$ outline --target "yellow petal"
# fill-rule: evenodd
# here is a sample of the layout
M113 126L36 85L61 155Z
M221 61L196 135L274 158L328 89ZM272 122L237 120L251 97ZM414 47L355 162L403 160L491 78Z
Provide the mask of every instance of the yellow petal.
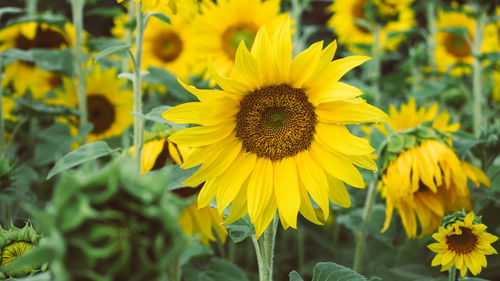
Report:
M163 118L171 122L178 124L197 124L209 126L211 125L215 125L232 120L239 110L239 105L237 101L231 98L225 97L216 100L210 103L191 102L182 104L174 107L166 111L162 114Z
M292 47L290 27L290 18L287 16L285 20L282 23L279 29L275 33L273 37L273 41L277 44L273 49L275 52L276 61L278 73L278 78L277 83L288 83L290 79L290 73L292 61Z
M334 83L321 84L314 88L307 91L308 96L311 103L316 106L317 105L323 103L349 99L353 99L361 95L362 95L362 91L358 88L342 82L332 82Z
M273 193L273 181L274 173L273 164L270 159L262 158L258 158L256 163L256 167L250 176L247 191L247 196L248 212L250 216L252 223L258 217L259 217L270 200Z
M276 197L276 201L279 212L280 218L293 228L296 228L297 220L297 216L300 206L300 196L298 182L297 168L293 158L288 157L276 162L274 173L274 193Z
M377 108L366 103L363 99L358 98L352 100L323 103L318 105L315 110L319 121L338 124L355 124L373 122L383 122L387 119L387 115L382 111Z
M228 216L224 222L226 225L230 224L239 219L247 214L247 194L248 178L243 184L238 193L231 204L230 211Z
M259 29L257 33L251 50L251 53L255 59L256 58L259 71L261 73L263 80L263 86L266 86L277 83L276 74L277 74L276 67L276 63L271 46L271 42L266 28L264 26Z
M271 198L268 203L265 207L261 215L255 220L254 225L256 233L257 238L259 238L269 225L276 215L276 213L277 207L274 198Z
M193 146L195 147L207 145L220 141L229 135L235 128L235 124L227 122L218 125L210 126L201 126L186 128L176 132L170 136L169 135L169 140L180 145Z
M220 178L217 178L206 181L199 193L197 200L198 204L198 208L202 208L208 206L213 199L215 197L219 182L220 182Z
M292 64L291 81L293 81L292 87L297 88L302 88L304 82L309 79L315 70L319 60L323 42L321 41L313 44L307 49L299 54L293 59Z
M348 193L342 181L335 178L331 176L327 176L328 181L329 185L329 197L332 202L333 203L337 205L345 208L349 208L351 204L350 198Z
M235 78L243 84L245 84L250 90L254 90L260 87L262 84L258 67L257 62L254 57L250 54L243 40L239 44L236 54L235 61Z
M303 216L308 220L314 223L319 225L323 225L324 224L320 221L319 221L315 211L312 205L311 200L307 192L306 188L303 184L299 182L299 187L301 204L299 210L302 215Z
M315 129L317 133L315 139L327 149L333 152L339 152L343 154L354 155L364 155L369 154L375 150L370 146L370 145L367 139L360 138L352 135L346 127L342 125L338 125L327 123L322 122L318 122Z

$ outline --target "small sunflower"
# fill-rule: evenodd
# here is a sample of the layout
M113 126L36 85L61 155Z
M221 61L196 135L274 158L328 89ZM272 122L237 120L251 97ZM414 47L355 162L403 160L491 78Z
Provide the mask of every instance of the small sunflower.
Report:
M171 17L171 24L154 17L150 18L144 34L143 57L143 66L146 70L150 66L163 68L184 80L188 79L189 75L200 74L202 70L195 63L195 59L197 54L194 48L194 35L192 30L192 26L190 22L197 12L197 7L195 3L185 3L179 6L178 13Z
M251 48L254 42L257 31L261 26L266 25L271 33L276 29L277 24L285 15L279 14L280 8L280 0L220 0L215 3L210 0L201 0L201 15L195 19L193 24L196 34L196 51L198 54L198 63L206 67L207 58L211 57L214 68L224 75L228 75L234 66L235 55L240 41L243 40L248 48Z
M5 230L0 227L0 270L6 275L12 277L18 277L27 275L38 271L40 271L29 266L26 266L19 269L15 269L15 271L9 270L8 266L17 259L31 251L38 244L40 237L35 231L30 224L26 224L23 228L18 228L14 226L7 230Z
M59 49L69 47L74 37L74 29L71 24L67 23L64 30L56 26L45 23L31 22L24 22L15 24L5 28L0 31L0 52L10 48L16 48L24 50L29 50L34 48L49 49ZM29 89L33 98L38 99L42 98L48 92L60 86L62 82L61 76L50 72L38 69L33 63L18 61L5 67L5 76L2 83L4 87L12 83L16 96L24 95ZM26 77L30 79L19 79L19 76Z
M471 67L469 66L473 61L472 47L470 43L474 40L475 32L475 19L464 12L456 11L438 11L437 25L440 30L436 33L436 44L435 54L437 58L437 67L439 71L445 73L449 71L451 75L458 76L471 73ZM498 41L498 35L494 24L490 24L486 26L481 47L481 53L490 52L499 50ZM444 30L447 28L455 28L462 27L468 31L467 39L458 34Z
M126 80L116 78L118 77L115 69L110 69L100 70L99 66L95 66L93 70L87 77L86 93L88 121L93 125L93 129L88 135L88 141L91 142L119 135L134 122L131 114L133 105L133 96L132 92L122 88L126 84ZM63 84L65 89L64 93L58 92L58 99L50 102L63 104L67 106L77 108L78 102L76 91L73 81L68 78L63 78ZM72 134L77 135L77 126L72 126ZM74 125L78 123L78 120L73 120Z
M356 22L359 20L368 20L364 10L369 1L367 0L336 0L328 8L328 12L333 12L333 16L328 20L328 25L334 28L334 32L338 35L338 39L346 45L351 53L362 53L366 51L356 45L371 45L374 41L374 36L372 32L365 27ZM389 38L387 33L407 30L414 26L414 15L412 10L408 6L413 2L408 0L402 1L383 1L375 1L375 5L380 9L380 13L385 14L389 14L393 19L388 21L382 28L380 32L380 43L383 48L390 51L394 51L404 39L403 35L394 36Z
M417 110L413 98L409 103L401 106L400 113L391 105L389 112L390 119L386 122L396 133L405 136L405 130L416 129L424 125L424 122L432 121L432 129L443 133L442 138L418 137L421 132L410 136L413 140L413 144L403 148L387 165L384 170L378 187L382 197L386 199L386 219L382 232L388 228L391 220L394 208L398 210L404 227L409 238L415 237L417 232L417 218L420 223L421 235L428 235L435 231L446 212L459 210L463 208L467 210L472 209L472 202L467 183L467 177L477 186L481 184L491 186L490 180L481 170L466 162L459 159L450 147L451 143L448 137L449 132L458 130L459 123L449 124L449 115L445 110L438 114L438 108L436 104L427 109L423 107ZM387 134L385 127L375 125L378 129Z
M329 213L329 197L335 204L345 207L350 206L350 199L343 182L355 187L364 188L365 184L359 172L354 165L373 170L378 169L369 155L373 150L367 140L352 135L345 125L369 122L380 122L386 119L386 114L357 97L363 93L359 89L338 81L346 72L370 59L363 56L354 56L332 61L336 48L336 41L323 48L323 42L317 42L292 59L290 20L287 18L280 23L276 32L271 35L265 27L260 27L250 52L242 41L239 45L233 73L227 79L211 66L209 70L212 77L223 90L202 90L183 84L186 89L196 96L201 101L183 104L166 111L162 116L166 119L176 123L188 123L202 125L184 129L172 134L169 139L178 144L192 147L181 168L189 168L202 164L198 171L183 183L189 186L196 186L206 181L198 197L199 208L206 207L215 196L220 214L232 202L227 221L233 221L248 213L259 237L279 210L282 226L296 228L297 216L299 211L309 220L320 224L312 206L309 196L321 207L326 221Z
M489 233L485 232L487 226L481 223L475 223L475 216L473 212L470 212L463 221L456 222L446 227L439 227L439 231L431 236L438 242L427 245L429 249L437 254L432 261L431 265L434 266L442 265L441 271L447 270L454 266L459 270L463 278L469 269L473 275L480 274L482 267L487 267L486 255L497 254L497 251L490 244L498 240L498 237Z

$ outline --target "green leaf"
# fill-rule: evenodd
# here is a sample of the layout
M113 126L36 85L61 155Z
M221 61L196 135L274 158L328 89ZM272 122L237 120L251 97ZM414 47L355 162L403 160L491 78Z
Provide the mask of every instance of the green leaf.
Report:
M123 12L121 8L119 7L98 7L100 8L95 8L85 12L86 16L94 15L96 16L119 17Z
M33 56L35 63L40 69L53 72L71 77L73 72L73 60L72 53L70 49L56 50L36 49L32 49L31 52Z
M161 68L151 67L148 69L149 73L144 76L144 81L153 84L162 84L166 86L168 90L168 92L181 101L185 102L188 101L192 101L196 100L195 97L186 90L178 83L177 79L174 75L167 71Z
M375 148L378 152L382 147L381 147L384 143L384 142L386 139L387 138L385 134L380 131L380 130L373 126L371 128L371 132L369 138L371 146Z
M243 241L252 234L254 233L254 229L252 224L251 223L249 218L248 215L240 219L229 225L227 225L227 229L229 230L229 235L233 242L238 243Z
M49 179L62 171L69 169L86 162L92 160L108 155L119 150L120 148L112 149L108 146L106 142L102 141L97 142L89 143L82 146L75 150L70 152L62 157L49 172L46 179Z
M417 131L418 138L419 137L423 139L434 139L438 137L434 129L425 126L421 126Z
M0 54L5 59L4 64L4 66L18 60L23 61L29 62L33 62L34 59L32 53L24 50L13 48L5 50L1 53Z
M487 281L489 280L481 278L475 277L459 277L459 279L457 280L462 281Z
M414 135L410 135L406 134L404 136L404 147L405 149L409 149L415 147L417 143L417 139Z
M175 125L173 123L166 120L161 116L165 111L171 108L171 106L159 106L154 108L151 111L145 115L143 115L141 116L147 120L148 120L156 122L163 124L171 125ZM140 114L133 113L133 115L138 115Z
M186 186L181 183L183 182L194 174L198 169L198 167L194 167L189 169L181 169L179 165L172 165L174 166L169 166L171 170L170 175L168 178L166 187L168 190L172 190Z
M10 14L19 13L23 12L23 9L16 7L2 7L4 8L0 8L0 19L2 18L4 14Z
M312 281L366 281L368 280L365 277L355 272L348 268L338 264L330 262L321 262L316 264L313 270L313 277ZM290 281L303 281L299 274L294 271L289 274Z
M468 30L466 27L458 26L454 26L452 27L444 27L439 29L439 31L452 33L453 34L461 37L465 39L466 38L468 38L468 34L469 34Z
M155 13L151 14L151 15L169 24L171 24L171 19L169 17L162 13Z
M210 262L207 268L203 270L199 270L191 264L189 264L183 267L183 280L188 281L249 281L249 280L245 272L234 264L226 260L213 257Z
M388 152L397 153L401 152L404 148L404 142L405 140L403 135L401 134L396 134L391 137L388 143L388 144L387 148Z
M193 241L182 254L180 258L180 264L181 266L185 264L195 257L205 256L212 255L214 254L212 249L201 244L199 242Z
M132 45L130 44L121 44L117 45L109 47L102 51L97 54L96 55L94 61L96 63L104 57L110 54L124 51L130 49Z

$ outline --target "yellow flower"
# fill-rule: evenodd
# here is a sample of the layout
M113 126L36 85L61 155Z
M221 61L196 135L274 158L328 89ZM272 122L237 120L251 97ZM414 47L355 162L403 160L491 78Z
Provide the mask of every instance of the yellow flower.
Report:
M93 129L88 135L88 141L91 142L119 135L134 122L131 114L133 105L133 96L131 91L123 88L127 81L123 79L118 79L116 69L109 69L101 70L97 64L87 78L86 92L88 121L93 125ZM58 92L58 98L49 102L57 104L62 104L71 107L78 108L78 101L75 86L70 78L63 78L63 84L66 92ZM80 121L74 119L71 128L71 133L76 136L78 128L74 125Z
M216 3L210 0L201 0L201 16L196 19L193 24L196 32L196 47L198 55L198 63L206 68L207 58L211 57L213 65L217 71L224 75L229 75L234 65L235 54L240 41L243 40L248 48L252 47L257 31L261 26L266 25L271 33L276 29L277 23L281 21L285 15L279 14L280 8L280 0L221 0Z
M13 120L13 121L17 120L17 116L11 114L11 113L14 109L16 106L16 104L14 100L10 97L2 96L2 110L3 116L5 120Z
M374 36L371 31L357 23L356 20L367 20L364 9L369 0L336 0L328 7L328 11L334 13L328 22L329 26L334 28L334 31L338 36L339 41L346 45L351 53L364 53L365 51L357 45L371 45L374 41ZM412 1L407 0L403 1L397 1L398 5L390 5L382 3L388 1L375 1L376 6L380 8L382 14L392 14L395 18L382 27L380 33L380 43L385 50L394 51L404 39L404 35L400 35L389 38L388 33L408 30L413 27L415 23L413 11L407 7Z
M140 2L142 3L141 7L141 11L144 12L159 12L169 16L176 13L177 10L176 5L179 0L134 0L136 4L137 3ZM117 0L118 3L121 3L125 0Z
M64 31L56 26L45 23L29 22L15 24L5 28L0 31L0 52L10 48L16 48L24 50L29 50L34 48L49 49L60 49L69 47L74 37L74 29L71 24L67 23ZM50 72L38 69L33 63L18 61L5 67L4 71L5 75L3 79L2 86L6 86L12 84L15 92L15 96L20 96L29 90L33 98L38 99L42 98L48 92L61 85L61 76ZM29 77L29 79L19 79L20 76L25 77Z
M445 30L441 30L436 33L436 46L435 53L437 60L437 67L439 71L445 73L449 71L451 75L458 76L471 73L471 68L469 65L473 63L472 47L468 40L473 41L475 34L475 19L469 16L465 12L453 11L448 12L442 11L438 11L437 25L439 29L462 27L468 31L468 39L464 38L457 34ZM498 37L498 33L495 24L488 24L485 29L480 53L490 52L499 50Z
M431 265L434 266L442 265L441 271L447 270L454 266L459 270L463 278L469 269L473 275L480 274L482 267L487 267L486 255L497 254L497 252L490 244L498 240L498 237L489 233L485 232L487 226L483 224L474 224L474 213L470 212L463 221L456 222L446 228L440 227L437 233L431 235L438 242L427 245L429 249L437 254L432 261Z
M409 238L415 238L417 231L417 218L420 223L421 235L429 235L435 231L446 212L464 209L468 210L472 209L472 202L467 183L467 177L478 186L482 183L487 186L491 185L490 180L481 170L464 161L460 161L449 145L451 145L451 140L443 138L443 142L432 139L424 139L413 147L407 149L400 153L387 166L378 185L382 197L386 199L386 219L382 231L386 230L390 224L394 208L398 210L404 227ZM424 122L433 120L432 127L445 133L458 130L459 123L449 124L449 115L445 110L438 114L438 108L436 104L427 109L423 107L417 110L413 98L409 103L401 106L400 113L391 105L389 112L390 119L386 122L394 131L398 132L416 127ZM387 134L385 127L375 126Z
M225 243L228 233L227 229L223 226L223 217L219 214L215 208L209 206L198 208L196 201L186 207L179 218L179 222L183 230L187 235L192 236L199 240L203 244L208 246L210 241L215 241L218 239L221 243ZM215 237L213 232L215 232L217 238Z
M167 163L176 164L181 164L183 160L184 155L188 154L189 148L187 147L177 145L166 139L166 137L161 137L159 138L151 139L144 144L141 156L141 173L146 173L146 172L163 168ZM135 151L133 145L130 149L131 154L134 155Z
M345 125L369 122L380 122L386 119L386 114L357 97L363 93L359 89L338 81L344 74L370 58L362 56L354 56L332 61L336 48L335 41L323 49L323 42L317 42L292 59L292 49L290 23L288 18L280 23L276 32L272 35L263 26L258 32L250 52L242 41L237 50L234 71L228 79L211 67L209 71L212 77L223 90L202 90L183 84L186 89L196 96L201 101L179 105L163 113L164 118L175 123L188 123L202 125L184 129L172 134L169 139L177 144L191 146L191 150L181 167L188 168L202 164L196 173L183 183L189 186L196 186L206 181L198 198L199 207L204 208L216 196L217 210L221 212L232 202L227 224L248 213L259 237L278 211L283 226L296 228L298 211L313 222L320 224L310 200L309 195L320 206L327 221L329 211L329 197L335 204L345 207L351 206L349 196L344 186L344 181L353 187L364 188L365 184L359 172L354 165L373 170L377 170L376 163L368 156L373 150L367 140L352 136Z

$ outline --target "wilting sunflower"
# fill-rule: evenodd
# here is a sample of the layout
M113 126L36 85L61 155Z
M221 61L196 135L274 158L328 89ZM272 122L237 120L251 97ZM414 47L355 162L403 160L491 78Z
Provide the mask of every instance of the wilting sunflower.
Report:
M359 24L356 20L368 20L364 10L369 0L336 0L328 7L328 11L333 13L332 17L328 20L328 25L334 28L334 32L338 35L338 39L346 45L351 53L363 53L367 51L356 45L370 45L374 43L374 36L372 32L365 27ZM404 31L410 29L414 24L414 15L412 10L408 7L412 1L407 0L398 2L392 6L386 1L375 1L375 6L379 9L381 14L388 14L392 19L388 21L386 25L382 26L380 33L380 43L383 48L390 51L394 51L404 39L404 35L395 36L388 39L388 32Z
M474 40L475 32L475 19L464 12L454 11L444 12L446 11L438 11L437 27L441 30L436 33L436 44L435 54L437 58L437 67L439 71L444 73L450 71L450 75L457 76L471 73L471 69L470 65L473 61L472 47L470 43ZM481 47L481 53L490 52L499 50L498 37L498 32L494 24L490 24L486 26ZM467 37L464 37L459 34L450 32L442 29L451 28L456 28L458 27L466 28L467 33Z
M248 48L252 47L257 31L261 26L266 25L271 33L276 29L277 23L281 21L285 15L279 14L280 8L280 0L221 0L216 3L210 0L201 0L201 15L193 23L196 34L196 47L198 55L198 63L206 67L207 59L210 55L214 68L224 75L229 75L234 65L236 51L241 40L243 40Z
M321 207L326 221L329 213L329 198L337 205L348 207L351 202L343 182L362 189L366 185L354 165L373 170L378 168L368 155L373 151L367 140L351 135L345 125L369 122L383 122L386 118L386 114L357 97L363 93L359 89L338 81L345 73L369 59L363 56L354 56L332 61L336 48L335 41L323 49L323 42L317 42L292 59L292 48L289 18L280 23L277 31L272 35L263 26L258 32L250 52L242 41L237 50L234 71L228 79L211 66L210 70L212 78L223 90L203 90L182 84L201 101L179 105L163 113L164 118L176 123L188 123L202 125L184 129L172 134L169 139L176 143L193 147L181 167L188 168L202 164L198 171L183 184L194 187L206 181L199 195L198 202L200 208L206 207L215 196L218 210L222 212L232 201L228 221L232 221L248 213L259 237L274 217L278 208L283 226L296 228L297 215L299 211L309 220L319 223L310 200L309 195Z
M0 227L0 270L9 277L18 277L27 275L31 273L34 273L40 270L27 266L13 270L8 268L15 260L31 251L38 244L40 237L35 231L30 224L26 224L23 228L18 228L12 225L10 229L4 229Z
M117 78L117 74L115 69L108 69L100 70L97 64L87 78L86 92L88 121L93 125L93 129L88 135L88 141L91 142L119 135L134 122L131 114L133 105L133 96L130 90L123 89L124 84L126 84L126 80ZM73 81L68 78L63 78L63 84L65 89L64 93L58 91L58 99L51 102L67 105L71 107L78 108L78 101L75 87ZM72 126L72 134L77 135L77 126ZM79 120L72 120L74 124L78 124Z
M447 270L454 266L459 270L463 278L469 269L473 275L480 274L482 267L487 267L486 255L497 254L497 252L490 244L498 240L498 237L489 233L485 232L487 226L481 223L475 222L475 216L473 212L470 212L463 221L458 221L446 227L439 227L439 231L431 236L438 242L428 245L428 248L437 254L432 261L431 265L434 266L442 265L441 271Z
M71 43L73 37L74 39L74 29L71 24L67 23L64 30L56 26L45 23L31 22L24 22L15 24L5 28L0 31L0 52L10 48L16 48L24 50L29 50L34 48L45 49L56 49L67 48ZM32 63L20 61L17 61L5 67L4 71L5 75L2 85L5 86L12 84L16 96L23 95L28 89L31 93L33 98L37 99L42 98L48 92L61 85L62 81L61 76L50 72L41 70ZM19 79L20 76L25 77L29 77L29 79Z
M423 107L417 111L415 102L412 98L407 105L402 105L400 113L391 105L390 110L390 118L387 123L396 133L389 140L397 136L405 141L399 151L395 152L394 159L389 159L382 174L378 187L381 192L382 197L386 199L386 217L383 232L389 227L394 208L398 210L404 227L409 238L415 238L417 231L417 218L420 223L421 235L428 235L436 231L443 217L446 212L464 209L468 210L472 209L472 202L467 183L467 177L478 187L481 183L487 186L491 184L487 176L479 169L466 162L460 160L450 147L451 143L448 137L449 132L458 130L459 123L449 124L449 115L445 110L438 114L438 108L436 104L427 109ZM424 122L433 120L431 127L426 127ZM375 126L385 133L385 129L377 125Z
M200 74L202 70L200 65L195 63L197 54L194 48L194 39L195 35L193 34L191 21L197 12L197 3L185 1L182 5L179 5L178 13L171 17L171 24L154 17L150 18L144 34L143 57L143 66L146 70L149 66L164 68L182 79L187 80L189 75Z

